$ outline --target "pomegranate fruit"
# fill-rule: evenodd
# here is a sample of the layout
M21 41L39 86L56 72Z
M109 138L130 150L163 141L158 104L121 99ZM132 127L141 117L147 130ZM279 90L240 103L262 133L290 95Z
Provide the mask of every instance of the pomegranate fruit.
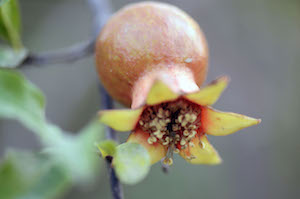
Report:
M204 35L199 26L194 20L183 11L176 7L165 3L149 2L144 2L129 5L114 14L101 31L96 43L96 64L98 73L104 86L108 92L113 98L126 106L133 108L141 107L145 102L146 97L153 83L157 79L162 80L174 91L178 93L185 93L197 91L205 79L207 71L208 52L207 45Z

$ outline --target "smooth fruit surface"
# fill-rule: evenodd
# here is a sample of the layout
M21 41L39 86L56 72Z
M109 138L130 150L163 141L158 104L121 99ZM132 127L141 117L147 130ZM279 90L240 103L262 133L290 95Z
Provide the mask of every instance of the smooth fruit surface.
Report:
M96 64L99 75L104 86L112 97L127 106L131 106L134 89L139 79L143 78L154 71L164 71L178 67L184 67L192 73L195 83L199 86L202 84L206 77L208 53L206 41L200 28L196 22L183 11L169 4L150 2L146 2L129 5L114 14L104 27L99 36L96 43Z

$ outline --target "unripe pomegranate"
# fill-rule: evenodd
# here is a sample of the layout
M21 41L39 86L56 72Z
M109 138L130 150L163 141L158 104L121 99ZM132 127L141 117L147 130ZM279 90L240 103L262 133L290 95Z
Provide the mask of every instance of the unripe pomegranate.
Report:
M191 164L220 164L221 158L207 139L207 135L221 136L231 134L241 129L260 123L261 120L234 113L217 111L211 108L228 84L229 77L222 77L205 87L199 88L206 76L208 55L206 42L202 32L196 22L176 7L160 3L149 2L134 4L124 8L114 15L104 28L97 41L96 52L97 68L103 84L112 97L124 104L132 109L110 110L99 111L99 121L118 131L132 131L127 142L138 143L146 148L151 158L151 164L163 159L163 163L169 165L173 164L173 154L177 153Z
M164 81L173 91L184 93L196 91L206 78L208 55L206 40L199 26L193 19L184 12L174 6L163 3L149 2L144 2L127 6L116 13L106 24L100 34L96 43L96 64L99 75L104 86L113 98L125 105L133 108L137 108L143 105L147 94L153 82L157 79Z

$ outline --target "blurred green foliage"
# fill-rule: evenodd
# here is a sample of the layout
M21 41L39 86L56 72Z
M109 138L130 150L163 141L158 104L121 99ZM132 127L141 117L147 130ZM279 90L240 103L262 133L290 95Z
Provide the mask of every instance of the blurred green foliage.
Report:
M10 67L8 68L16 67L26 58L27 54L27 50L23 46L21 39L21 23L19 5L18 0L9 0L5 2L1 2L0 9L0 38L9 42L13 46L10 47L4 44L0 45L0 67Z
M22 47L22 43L20 35L21 29L21 24L19 6L18 0L7 0L9 1L3 3L0 7L0 37L10 42L15 49L21 48Z
M70 178L64 168L49 159L47 156L39 154L33 154L28 152L14 151L9 151L0 167L0 198L7 199L12 199L16 198L21 199L36 199L40 198L47 199L53 198L61 194L70 184Z
M17 72L11 70L1 69L0 74L0 90L1 94L0 103L0 116L12 119L17 119L21 121L26 127L36 132L41 136L45 136L46 132L42 130L45 128L46 122L44 116L44 112L45 104L44 97L39 89L32 84L24 78L24 76Z
M45 118L45 102L44 97L40 90L27 80L18 72L6 69L0 69L0 117L19 120L25 126L33 131L40 139L46 148L43 152L48 158L42 160L32 154L20 154L16 152L10 155L2 162L1 167L0 184L6 184L1 186L0 194L0 198L13 198L23 192L22 198L51 198L55 195L60 194L56 192L64 190L59 187L65 187L70 181L77 182L91 181L98 173L99 168L98 159L94 143L102 139L103 131L102 127L97 121L93 121L76 136L63 131L56 126L48 122ZM37 197L29 197L31 194L37 194Z

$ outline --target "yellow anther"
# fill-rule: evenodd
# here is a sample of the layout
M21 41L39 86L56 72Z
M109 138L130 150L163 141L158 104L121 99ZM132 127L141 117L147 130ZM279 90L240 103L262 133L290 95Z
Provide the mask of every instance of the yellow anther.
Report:
M155 142L157 142L157 138L155 137L151 137L152 139L153 144Z
M153 133L157 138L161 139L163 137L164 133L162 133L162 132L158 130L159 131L157 131Z
M184 130L183 133L184 136L189 136L190 132L188 130Z
M149 144L153 144L152 139L150 136L147 140L147 141Z
M190 129L195 130L197 128L196 125L189 125L189 127Z
M164 134L162 133L158 135L157 134L157 138L161 139L162 138Z
M166 121L164 120L159 120L159 124L162 126L165 126L166 125Z
M177 148L175 148L174 151L174 153L179 153L181 151Z
M182 138L180 142L180 145L185 145L186 144L186 140Z
M194 130L192 130L190 135L187 137L192 138L198 133Z
M180 145L182 150L193 145L189 143L197 134L198 129L200 124L194 124L201 110L196 108L188 102L184 100L180 100L176 102L165 103L160 106L147 107L138 123L142 130L150 134L150 136L147 140L148 144L153 144L158 142L163 145L171 147L173 151L174 150L178 151L175 146ZM176 118L173 117L176 116Z
M173 164L173 159L171 158L165 158L163 162L165 165L169 165L169 166Z
M160 124L155 124L157 125L153 126L154 127L158 130L162 129L161 128Z
M180 115L178 118L179 123L182 123L183 117L183 115Z
M164 142L161 144L166 145L168 145L170 142L170 138L168 137L166 137Z
M159 108L157 115L159 118L163 118L164 116L164 110L161 108Z
M161 134L161 131L159 130L152 133L155 135L157 135Z
M168 145L169 144L169 140L167 140L161 144L165 145Z
M185 120L181 122L181 125L184 127L187 125L188 121Z
M193 122L197 119L197 115L195 114L191 114L191 122Z
M204 149L205 148L205 144L204 143L200 141L199 144L200 148Z
M185 120L190 121L191 117L192 116L188 113L186 113L185 116Z

